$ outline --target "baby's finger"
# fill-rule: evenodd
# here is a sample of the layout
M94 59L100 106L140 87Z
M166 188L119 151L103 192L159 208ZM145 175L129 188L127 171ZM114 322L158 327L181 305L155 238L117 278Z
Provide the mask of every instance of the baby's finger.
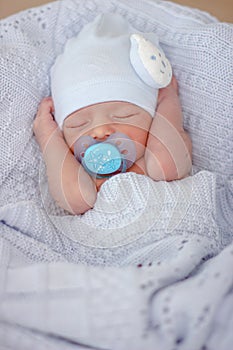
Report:
M173 76L171 82L171 84L177 93L178 93L178 84L177 80L173 74Z
M52 113L54 112L54 106L53 101L51 97L45 97L47 98L43 98L39 106L39 111L43 113L41 114Z
M45 98L46 102L50 107L52 112L54 112L54 105L53 100L51 96Z

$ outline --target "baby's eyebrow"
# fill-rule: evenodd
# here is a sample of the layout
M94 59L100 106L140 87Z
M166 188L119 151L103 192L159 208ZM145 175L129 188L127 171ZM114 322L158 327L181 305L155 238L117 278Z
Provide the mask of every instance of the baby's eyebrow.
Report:
M72 124L81 118L80 117L78 114L76 114L68 116L65 120L65 125L69 126L69 124Z
M126 109L119 110L118 113L119 114L127 116L128 115L135 115L139 113L139 110L135 108L124 108Z
M122 112L127 114L131 114L139 112L139 110L137 106L132 105L128 106L130 105L122 105L124 106L119 106L114 110L117 112Z
M75 119L79 119L81 117L85 118L86 117L91 114L83 111L76 111L76 112L69 116L68 118L71 120Z

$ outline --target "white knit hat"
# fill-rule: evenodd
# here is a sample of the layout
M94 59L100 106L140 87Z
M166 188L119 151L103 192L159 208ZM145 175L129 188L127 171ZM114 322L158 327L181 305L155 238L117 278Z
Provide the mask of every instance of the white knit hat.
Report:
M117 14L103 14L96 17L94 21L86 25L77 36L68 41L62 54L58 56L51 70L51 90L55 108L55 118L60 127L62 127L63 121L68 115L81 108L97 103L111 101L123 101L132 103L139 106L154 116L157 100L158 88L168 85L171 79L171 67L162 50L158 46L158 41L156 35L152 33L140 34L136 29L132 28L126 20Z

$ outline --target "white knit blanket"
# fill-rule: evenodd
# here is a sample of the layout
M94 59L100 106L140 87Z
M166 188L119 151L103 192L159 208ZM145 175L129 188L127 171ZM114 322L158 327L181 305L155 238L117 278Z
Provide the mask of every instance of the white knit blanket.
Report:
M110 349L115 350L197 350L201 349L228 350L233 348L233 241L233 154L233 84L233 27L229 24L220 23L208 14L163 1L155 0L64 0L19 13L0 22L0 221L0 350ZM32 131L32 123L40 100L49 93L49 69L66 42L99 13L108 11L121 13L140 31L155 31L160 38L161 44L172 65L179 84L185 127L191 135L193 143L193 175L180 181L168 182L155 182L147 177L132 173L120 174L106 181L101 188L94 209L81 216L71 216L57 207L49 194L44 164Z

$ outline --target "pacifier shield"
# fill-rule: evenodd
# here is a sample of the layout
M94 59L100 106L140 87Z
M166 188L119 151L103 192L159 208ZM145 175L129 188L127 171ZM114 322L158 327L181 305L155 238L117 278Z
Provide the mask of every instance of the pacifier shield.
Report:
M75 142L74 147L74 154L76 159L81 163L85 153L88 148L89 147L94 144L96 144L96 140L94 140L94 138L90 136L86 135L81 137Z
M130 168L135 161L136 159L136 148L134 142L126 135L120 132L116 132L114 133L108 137L107 142L111 143L111 144L115 145L120 152L126 163L126 169Z
M116 172L126 172L128 168L130 168L136 159L136 148L133 141L126 135L120 132L116 132L111 135L103 142L97 142L93 137L89 136L83 136L78 139L75 143L74 148L74 153L75 157L83 166L88 173L92 176L99 178L108 177L112 175L116 174Z
M87 171L94 174L101 175L108 175L115 172L120 169L122 162L122 158L120 153L118 149L114 145L107 143L101 142L103 143L97 143L92 145L86 150L83 158L82 159L82 164Z

